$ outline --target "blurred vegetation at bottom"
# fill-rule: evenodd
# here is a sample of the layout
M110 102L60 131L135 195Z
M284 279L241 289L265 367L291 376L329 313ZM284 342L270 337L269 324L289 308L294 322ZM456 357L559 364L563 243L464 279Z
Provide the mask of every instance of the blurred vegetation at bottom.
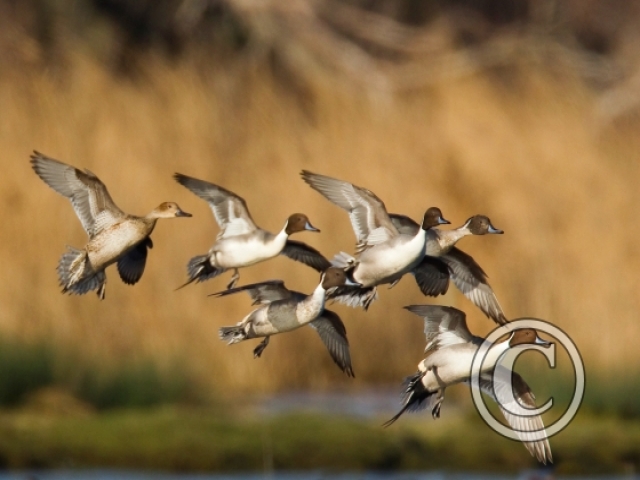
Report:
M101 467L179 471L249 471L298 470L355 471L433 470L514 472L537 467L536 463L521 444L506 439L491 431L474 412L464 415L452 415L434 422L425 415L415 415L387 429L380 427L381 419L374 420L306 413L261 417L229 415L222 409L165 406L142 410L117 410L91 415L53 415L23 411L0 414L0 468L39 468L44 469ZM551 439L555 473L562 474L630 473L640 468L640 421L582 414L567 429Z
M42 343L25 343L13 341L0 340L0 406L10 407L22 404L34 393L44 388L54 386L64 389L78 399L97 409L103 409L127 407L145 407L162 404L180 402L198 402L202 400L194 381L190 379L186 369L177 361L162 369L150 359L125 362L110 362L108 366L95 361L93 362L71 352L60 352L60 347L56 348Z
M539 466L520 443L508 440L491 431L472 408L456 408L455 395L443 409L443 417L435 423L427 412L406 415L389 429L380 427L387 418L364 418L314 413L275 415L264 415L233 400L205 397L178 362L163 369L149 361L107 367L64 355L47 345L0 341L0 468L75 468L104 467L182 471L249 471L302 470L352 471L435 470L515 472ZM578 415L568 428L551 438L555 472L562 474L630 473L640 470L640 416L638 375L614 377L604 381L588 377L586 398ZM568 390L556 398L572 396Z

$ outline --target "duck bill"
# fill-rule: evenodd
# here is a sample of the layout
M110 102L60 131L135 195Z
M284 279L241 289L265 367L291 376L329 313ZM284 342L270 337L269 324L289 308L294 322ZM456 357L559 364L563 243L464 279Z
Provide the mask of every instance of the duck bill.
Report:
M179 209L175 214L175 217L192 217L192 214Z
M320 229L318 229L311 224L310 222L306 222L304 229L308 231L316 232L320 233Z
M355 281L349 278L346 278L345 283L343 283L347 286L360 287L362 287L362 284Z
M438 224L442 225L443 224L451 224L451 222L445 219L441 216L438 219Z
M538 345L539 345L545 348L549 348L552 344L553 343L544 340L537 336L536 335L535 344Z
M347 268L345 268L345 273L346 277L344 285L358 287L362 287L362 284L358 282L354 279L353 275L355 271L355 266L351 266Z
M487 231L491 234L504 234L504 231L496 228L492 225L490 224Z

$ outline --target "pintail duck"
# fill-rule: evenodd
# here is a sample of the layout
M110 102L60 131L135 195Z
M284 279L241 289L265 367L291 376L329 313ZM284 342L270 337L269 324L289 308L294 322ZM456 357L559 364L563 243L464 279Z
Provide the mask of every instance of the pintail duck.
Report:
M57 269L63 292L80 295L96 289L100 300L105 298L106 276L104 270L110 265L117 262L117 269L123 282L132 286L140 280L146 264L147 250L153 246L150 236L158 218L191 217L190 213L183 212L175 202L164 202L143 217L126 214L117 207L111 198L106 187L97 176L88 170L83 171L34 151L31 160L32 167L38 176L55 191L69 199L77 215L89 237L89 241L83 250L67 246L68 250L62 257Z
M434 419L439 418L441 405L444 399L445 388L463 382L469 384L474 357L484 340L471 334L467 328L465 313L454 308L436 305L412 305L405 308L424 319L424 328L427 344L424 352L430 354L419 363L417 373L406 379L402 408L396 415L386 422L385 426L391 425L406 411L412 411L430 408ZM544 425L540 416L527 414L526 410L536 408L534 396L529 387L521 376L500 365L496 366L501 357L512 347L523 344L537 344L547 347L551 344L539 338L536 331L532 329L516 329L506 341L493 344L487 352L480 374L479 383L481 390L496 401L497 395L507 403L499 403L499 407L508 423L517 433L527 450L542 463L552 462L552 456L548 439L538 440L533 436L539 432L544 432ZM507 392L509 385L510 377L513 392Z
M348 212L357 239L356 256L353 257L341 251L332 261L333 265L348 269L351 277L362 286L358 288L348 287L339 288L330 297L351 306L361 306L366 309L376 297L376 285L388 283L394 285L404 274L409 272L425 258L426 232L433 226L450 223L442 217L441 210L433 206L426 211L422 224L417 230L409 233L399 231L390 218L383 202L370 190L330 177L303 170L301 174L304 181L330 201ZM431 289L437 294L446 292L448 281L448 267L437 259L429 258L424 261L432 266L432 278Z
M316 250L302 242L288 240L291 234L302 231L320 232L317 228L313 227L306 215L300 213L292 214L287 220L282 230L275 235L256 226L248 210L245 200L232 192L214 184L178 173L174 175L176 181L207 202L211 208L214 216L221 229L214 244L207 254L194 257L190 260L187 267L189 279L181 288L193 282L201 282L215 277L230 269L234 269L234 274L227 288L232 289L239 279L239 268L246 267L282 254L292 259L303 263L321 272L330 267L329 261Z
M428 229L425 252L428 257L437 257L448 265L448 274L456 287L471 301L482 310L485 315L501 325L508 322L494 292L487 280L488 276L485 272L472 257L454 246L460 239L468 235L503 234L503 230L495 228L488 217L483 215L473 215L461 227L450 230L441 230L436 228ZM427 261L422 261L413 271L417 284L425 295L435 296L431 291L433 272L433 265ZM420 227L415 221L403 215L390 214L391 221L400 232L404 232L408 234L415 233Z
M270 336L294 330L308 324L317 331L335 363L349 376L354 376L345 327L338 315L324 308L327 290L346 284L352 284L342 269L331 267L321 274L320 283L310 295L288 290L280 280L273 280L239 287L212 294L219 297L245 291L251 296L254 304L265 304L249 314L235 326L219 328L220 339L231 344L254 338L265 338L253 351L255 358L260 357L269 342Z

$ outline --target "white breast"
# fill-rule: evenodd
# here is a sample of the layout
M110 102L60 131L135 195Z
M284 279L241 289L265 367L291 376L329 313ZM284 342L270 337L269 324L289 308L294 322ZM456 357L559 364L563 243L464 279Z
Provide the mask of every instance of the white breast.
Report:
M388 282L400 273L407 273L423 257L425 246L425 239L424 230L421 229L419 234L414 237L403 235L396 237L387 243L366 249L358 258L359 264L354 274L354 278L365 287Z
M279 254L282 250L286 241L286 237L283 241L277 237L265 242L262 236L249 235L251 236L242 236L219 240L212 249L214 259L216 266L224 268L235 268L248 266L271 258Z

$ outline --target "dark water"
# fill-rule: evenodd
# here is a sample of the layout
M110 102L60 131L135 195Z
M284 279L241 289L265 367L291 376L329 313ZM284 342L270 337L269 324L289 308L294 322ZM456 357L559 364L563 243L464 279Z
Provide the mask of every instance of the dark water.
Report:
M0 473L0 480L640 480L639 475L569 476L555 476L549 471L526 471L514 475L437 472L391 473L344 473L336 474L317 472L257 473L237 474L178 474L116 470L93 470L24 471Z

